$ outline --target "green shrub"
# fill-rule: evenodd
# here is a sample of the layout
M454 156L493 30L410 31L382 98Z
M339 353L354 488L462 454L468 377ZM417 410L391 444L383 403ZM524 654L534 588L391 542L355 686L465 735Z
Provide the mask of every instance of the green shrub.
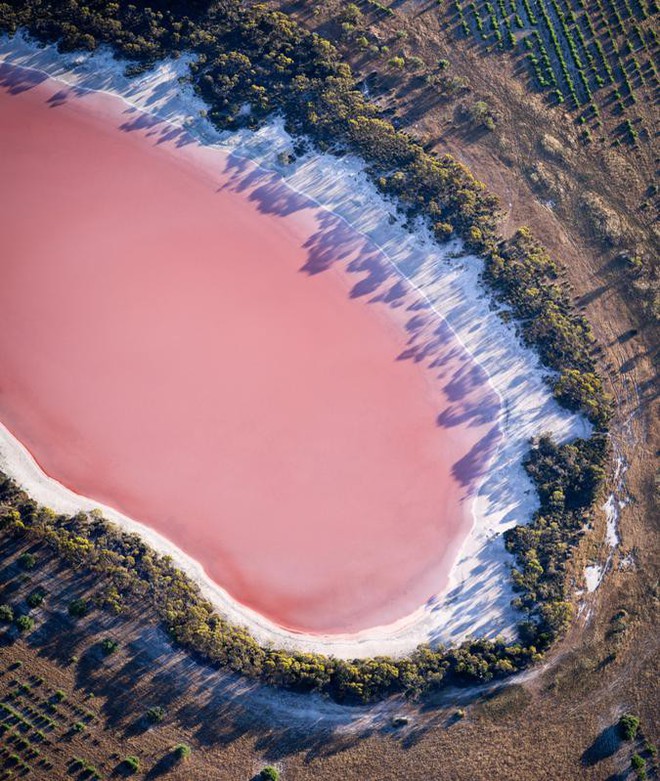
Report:
M15 620L15 624L20 632L24 632L32 630L35 624L34 619L27 615L20 615Z
M116 641L112 639L106 638L101 643L101 648L104 655L108 656L114 653L118 649L119 645Z
M496 124L495 119L489 106L485 101L478 101L473 104L469 111L470 117L473 123L478 126L482 126L491 131L495 129Z
M621 735L626 740L630 741L634 740L637 735L640 724L640 719L632 714L623 714L620 719L618 724Z
M32 570L36 565L36 556L27 552L20 555L18 559L18 563L21 568L27 570Z
M266 766L260 771L259 778L263 781L276 781L280 778L280 774L278 770L271 766Z
M14 618L14 613L13 609L10 605L6 604L0 604L0 622L7 623L13 622Z
M83 598L78 598L73 600L69 605L68 610L69 614L73 617L83 617L88 613L89 609L89 605L87 600Z
M647 777L646 766L646 760L638 754L636 753L631 756L631 767L635 772L637 777L640 781L644 781Z
M140 763L139 758L133 755L129 755L123 760L122 765L125 770L131 773L135 773L139 771L140 767Z
M66 693L62 690L60 689L55 692L53 696L57 702L63 702L67 697Z
M165 711L163 707L159 706L153 706L147 710L145 715L148 721L153 724L161 723L165 716Z
M75 723L74 724L72 728L74 732L78 732L79 733L85 731L86 727L86 725L79 721Z
M26 600L29 607L34 608L39 607L43 602L46 596L46 590L38 588L31 592L28 596Z
M180 743L173 748L173 752L178 759L182 760L186 759L191 756L192 751L190 747L186 744Z

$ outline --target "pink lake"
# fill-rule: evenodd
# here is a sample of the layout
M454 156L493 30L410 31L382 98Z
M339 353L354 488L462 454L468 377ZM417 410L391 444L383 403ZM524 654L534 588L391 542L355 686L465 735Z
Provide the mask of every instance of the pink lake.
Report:
M229 153L202 147L184 133L144 116L113 96L82 93L38 74L0 65L0 224L2 247L0 258L0 418L48 474L79 493L109 505L158 531L203 565L207 575L238 601L284 627L314 633L345 633L390 623L411 613L440 590L471 524L471 500L497 443L498 402L485 377L438 317L405 286L379 251L344 222L286 187L277 177Z

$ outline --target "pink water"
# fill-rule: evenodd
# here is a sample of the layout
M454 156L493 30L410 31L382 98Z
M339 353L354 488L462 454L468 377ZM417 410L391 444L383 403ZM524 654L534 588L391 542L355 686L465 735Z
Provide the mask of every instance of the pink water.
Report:
M148 119L112 96L81 94L29 72L2 66L0 73L0 311L0 419L26 445L47 473L80 493L106 503L159 531L203 565L208 575L238 600L285 627L314 632L350 632L393 621L412 612L440 589L470 525L470 500L495 444L497 403L483 376L446 329L401 282L377 250L338 219L286 188L276 177L228 154L201 148L185 134Z

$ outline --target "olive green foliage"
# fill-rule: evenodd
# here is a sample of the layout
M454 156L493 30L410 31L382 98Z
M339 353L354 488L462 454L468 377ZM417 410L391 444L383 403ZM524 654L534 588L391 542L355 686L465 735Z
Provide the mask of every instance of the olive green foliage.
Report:
M14 623L20 632L24 632L29 631L34 628L34 619L27 615L21 615L16 618Z
M517 60L517 64L527 68L534 87L546 92L551 101L581 112L577 121L596 130L602 126L601 115L607 113L614 117L628 116L616 128L614 142L626 141L634 145L638 137L652 138L635 115L637 103L652 99L658 86L656 63L657 48L658 5L655 1L633 0L616 3L609 0L550 0L538 3L527 0L500 0L496 3L482 0L454 0L448 7L448 22L461 37L474 36L489 50L509 51Z
M647 778L646 765L646 761L643 757L636 753L631 756L631 767L635 772L638 779L642 780Z
M515 588L520 594L515 601L516 606L526 611L534 621L535 643L542 649L548 646L557 633L561 632L571 618L571 605L565 601L566 593L565 573L568 555L583 533L590 509L603 478L607 449L605 436L595 436L589 440L576 440L570 444L558 445L546 436L536 441L525 464L525 468L536 486L540 500L540 507L529 524L514 527L505 534L506 548L516 555L516 566L512 572Z
M190 756L192 752L190 746L183 743L179 743L173 748L173 752L178 759L182 760L186 759Z
M496 120L490 108L486 102L482 100L476 102L469 108L469 115L474 125L478 127L483 127L491 131L495 130L496 124Z
M0 622L5 623L9 623L13 622L14 618L14 613L13 609L10 605L6 604L0 604Z
M121 0L13 0L0 4L0 28L12 32L22 27L43 41L57 41L61 50L89 49L108 43L119 56L131 59L133 73L163 57L189 51L194 57L189 79L208 106L207 117L220 128L256 127L276 111L285 117L289 132L312 139L319 148L340 155L350 152L364 158L367 173L382 193L394 200L405 218L423 217L439 241L456 235L485 260L485 283L517 319L522 337L557 376L552 380L557 400L571 408L583 411L601 432L605 432L610 409L592 360L592 336L585 320L573 311L553 261L525 228L506 243L498 236L498 200L465 167L450 156L434 156L380 115L378 108L366 100L347 65L330 42L301 28L292 18L263 4L243 4L235 0L214 3L155 0L150 8ZM517 527L507 535L507 544L518 560L514 576L520 594L516 604L526 612L519 642L471 640L454 649L420 647L408 657L346 660L261 647L245 629L229 623L216 614L195 585L166 558L149 549L137 535L125 534L97 516L57 517L27 498L11 481L0 478L0 529L49 546L72 567L100 573L103 591L93 603L119 613L132 604L150 605L175 642L214 663L270 684L301 691L322 691L341 701L367 701L399 691L413 696L448 683L481 682L519 670L536 660L570 618L564 572L566 558L576 542L601 478L605 451L604 438L600 433L594 439L560 447L544 439L533 449L526 467L540 490L541 507L530 527ZM72 616L84 615L90 605L77 599L68 608Z
M101 643L101 649L104 655L109 656L115 652L119 646L118 642L109 638L105 638Z
M133 755L129 755L123 760L122 765L122 769L125 769L125 771L132 774L138 772L140 768L140 763L139 758Z
M259 774L259 778L263 781L277 781L280 777L279 771L275 768L271 766L267 766L262 769Z
M639 730L640 724L640 719L632 714L627 713L622 715L619 721L619 729L622 736L625 740L631 741L635 739Z
M81 617L87 614L89 610L89 605L87 599L74 599L69 605L68 610L69 614L73 617Z
M147 720L152 724L157 724L162 722L165 716L165 709L160 706L153 706L147 710L145 715Z
M558 379L553 381L555 396L566 407L583 412L599 429L605 429L611 413L611 401L604 391L601 380L597 377L591 353L593 338L589 324L583 317L575 312L565 287L559 283L557 266L527 228L520 228L509 241L501 243L499 249L487 256L485 277L495 289L497 297L511 309L518 322L521 335L526 343L536 348L544 364L560 373Z
M41 588L38 588L31 592L27 597L26 601L30 608L36 608L41 606L44 601L47 594L45 590Z
M29 570L33 569L36 565L36 558L33 554L29 553L22 553L18 559L18 563L22 569Z

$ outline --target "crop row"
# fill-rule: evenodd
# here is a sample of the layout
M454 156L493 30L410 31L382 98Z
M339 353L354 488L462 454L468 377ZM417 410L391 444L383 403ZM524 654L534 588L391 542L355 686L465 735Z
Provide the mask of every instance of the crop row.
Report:
M557 102L569 101L574 108L589 106L595 116L600 116L599 108L609 104L618 113L637 102L636 89L656 90L659 86L653 58L657 53L658 43L654 23L658 14L657 3L644 0L500 0L482 2L455 0L452 11L458 28L466 36L475 36L490 48L497 50L519 50L524 56L537 88L548 91ZM617 87L619 98L605 92L607 86Z

